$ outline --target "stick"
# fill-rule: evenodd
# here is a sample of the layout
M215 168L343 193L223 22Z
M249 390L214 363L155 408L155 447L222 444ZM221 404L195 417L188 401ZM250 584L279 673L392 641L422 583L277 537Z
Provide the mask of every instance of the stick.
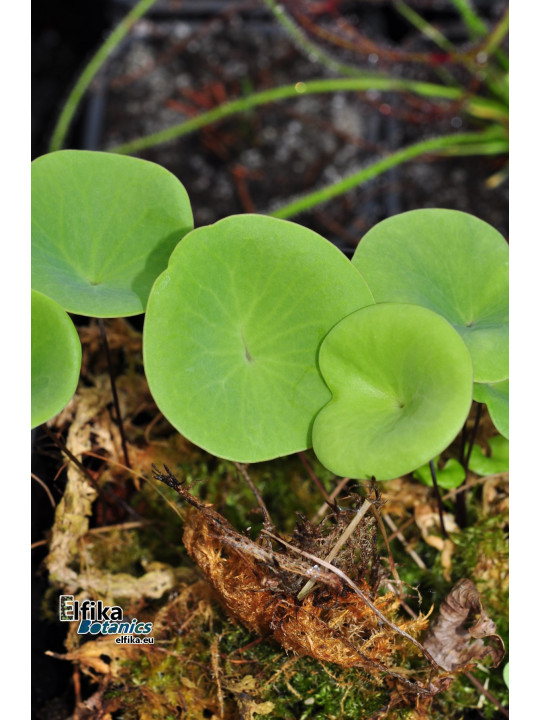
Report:
M307 461L303 452L299 452L298 455L303 464L311 478L323 496L327 503L331 506L333 505L331 499L326 490L320 481Z
M246 465L235 462L234 464L244 478L253 493L262 512L264 520L264 527L270 530L274 530L275 528L263 499L259 491L254 484L247 472Z
M38 476L33 473L31 473L31 477L38 482L39 485L43 488L46 493L53 508L54 509L56 508L56 504L50 490L43 480L41 480Z
M443 538L447 539L448 537L445 526L444 521L444 515L443 513L444 509L440 492L437 481L435 468L433 460L429 460L429 464L433 485L437 501L438 510Z
M108 343L106 335L104 323L102 318L98 318L98 322L101 336L106 356L114 406L120 433L124 457L126 466L131 470L131 465L129 459L126 440L123 423L120 411L119 403L114 376L112 362Z
M362 506L357 512L352 520L337 541L335 545L325 559L326 563L331 563L345 543L349 538L356 528L360 521L366 513L371 504L371 500L365 500ZM298 600L303 600L315 586L315 581L309 580L300 591L297 596Z
M379 610L350 578L342 571L330 563L312 554L297 548L285 541L281 538L263 529L262 532L296 553L304 556L314 561L316 564L321 565L337 575L356 593L384 624L391 628L393 631L409 640L413 645L418 648L434 668L438 669L439 666L429 652L417 640L386 618L383 613Z
M376 519L383 538L388 555L389 564L392 574L398 585L399 590L397 594L402 602L403 590L402 582L397 571L391 550L389 540L380 514L375 505L376 504L372 504L371 509Z
M325 501L321 506L313 518L311 523L315 524L321 521L324 517L328 511L330 506L333 506L334 502L337 498L342 490L351 478L342 478L338 485L334 489L330 495L330 499L331 501L330 505Z
M401 532L397 527L390 516L385 513L382 517L395 534L398 539L402 542L407 553L411 556L418 566L424 570L427 570L427 567L416 551L412 549L406 539Z
M456 495L455 510L456 521L460 528L467 527L466 489L467 491L467 477L460 487L461 493ZM465 471L465 475L467 476L469 462L479 425L482 409L482 403L477 403L476 411L473 429L470 437L466 457L465 454L465 445L463 444L461 457Z

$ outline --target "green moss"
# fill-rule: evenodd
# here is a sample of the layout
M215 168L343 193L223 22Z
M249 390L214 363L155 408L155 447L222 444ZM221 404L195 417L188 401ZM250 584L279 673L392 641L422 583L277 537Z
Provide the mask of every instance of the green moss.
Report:
M87 548L90 552L93 564L102 571L114 573L127 573L136 577L144 572L141 566L141 561L145 557L146 551L138 532L134 530L111 530L103 533L95 533L86 536ZM115 552L110 552L113 547Z

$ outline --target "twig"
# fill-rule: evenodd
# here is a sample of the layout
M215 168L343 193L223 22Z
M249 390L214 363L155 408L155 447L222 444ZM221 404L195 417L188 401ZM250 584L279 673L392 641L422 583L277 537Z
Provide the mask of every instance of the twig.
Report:
M331 563L339 551L352 534L363 517L371 505L371 501L367 499L356 513L352 520L346 528L330 552L325 559L326 563ZM300 591L297 596L298 600L303 600L315 586L316 582L312 580L309 580Z
M116 417L120 433L123 452L126 466L131 470L131 465L129 459L125 434L119 403L112 363L109 346L106 334L104 323L102 318L98 318L98 323L103 344L106 356L107 363Z
M42 539L31 544L31 549L32 549L45 545L47 545L49 541L46 539Z
M483 686L469 671L463 672L466 676L480 692L502 712L505 717L509 717L509 713L496 697ZM402 602L402 604L406 610L413 619L417 619L418 615L409 606Z
M472 451L476 437L482 412L482 404L477 402L474 424L469 440L467 449L467 453L465 456L465 448L463 445L461 455L462 461L465 472L465 479L460 487L461 493L456 496L455 511L456 521L460 528L465 528L467 524L466 492L467 488L467 476L468 468Z
M54 510L56 508L56 504L53 497L51 492L47 485L38 476L33 473L31 473L31 477L43 488L47 495Z
M145 526L146 525L151 524L149 520L139 520L141 521L136 521L120 523L101 527L97 527L89 529L86 534L96 534L105 533L110 531L121 530L127 530Z
M223 657L228 659L235 654L240 654L262 642L264 638L259 637L254 640L250 642L242 647L234 650L228 655Z
M389 565L393 576L397 583L399 590L397 594L401 601L403 594L403 587L401 579L397 571L391 550L388 537L382 520L381 515L375 505L372 502L371 510L376 519L383 538L388 555Z
M315 524L320 524L324 518L331 506L325 501L320 507L316 514L313 516L312 523ZM338 484L334 489L330 495L330 498L332 502L332 506L339 495L350 479L351 478L342 478Z
M149 422L145 429L144 434L145 443L149 444L151 443L150 438L150 433L153 428L158 421L164 417L161 412L157 412L153 419Z
M305 551L299 549L277 536L263 529L262 532L285 546L290 550L294 552L310 559L318 565L321 565L335 574L340 578L355 592L383 623L389 627L395 632L410 641L419 650L435 669L439 667L435 660L423 645L405 631L400 628L385 617L383 613L373 604L365 594L345 573L335 566L325 560Z
M316 485L319 490L328 504L329 504L332 508L333 504L329 495L326 490L322 484L307 461L303 452L298 452L298 455L302 463L306 469L311 478Z
M390 542L396 538L401 531L401 533L412 524L414 523L414 517L411 517L400 526L395 526L396 530L392 532L388 539L389 539L389 543Z
M437 481L436 472L433 459L429 461L430 472L437 501L438 510L443 538L447 539L448 537L444 522L444 509L442 500L440 492Z
M78 720L80 714L79 710L82 702L81 688L80 675L80 670L78 665L74 665L73 672L73 682L75 698L75 707L73 715L74 720Z
M384 520L393 531L398 539L402 542L406 551L413 559L420 568L427 571L427 567L423 561L416 552L416 551L412 549L406 539L388 514L385 514L382 516Z
M403 608L413 619L417 619L418 615L412 609L402 598L398 596L399 598L400 604ZM393 594L397 595L396 588L395 590L394 586L391 581L387 580L385 584Z
M466 472L467 472L474 443L477 434L483 407L482 403L477 403L474 425L473 428L468 447L464 467Z
M219 663L219 642L220 636L216 635L212 643L211 650L211 656L212 670L216 683L219 708L219 716L220 720L223 720L224 716L224 700L222 687L221 683Z
M494 695L483 686L469 671L465 671L465 675L472 683L488 700L494 704L505 717L509 718L509 712Z
M97 490L97 484L94 478L89 471L73 453L69 449L62 440L58 437L45 425L42 425L43 429L56 446L71 460L90 482L93 488ZM106 460L106 457L101 459Z
M262 512L264 520L264 527L270 530L274 530L275 528L263 499L257 487L255 486L248 473L245 465L240 463L235 462L234 464L244 478L253 493Z
M449 499L464 492L465 490L494 479L506 477L508 480L508 471L506 471L477 478L472 481L467 483L467 486L461 486L457 488L453 489L449 491L443 496L443 500Z

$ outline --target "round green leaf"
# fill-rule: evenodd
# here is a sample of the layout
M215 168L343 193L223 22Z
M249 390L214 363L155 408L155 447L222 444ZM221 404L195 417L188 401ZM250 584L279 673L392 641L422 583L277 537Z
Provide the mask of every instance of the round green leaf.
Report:
M504 681L508 688L510 687L509 682L509 663L506 663L502 671Z
M316 367L319 344L331 327L347 314L372 302L372 297L361 275L338 249L316 233L290 222L257 215L232 216L211 226L194 230L178 245L170 259L168 268L157 280L150 295L144 327L144 363L150 389L160 410L184 436L217 456L244 462L262 461L308 448L311 443L311 424L316 413L331 396Z
M60 412L67 404L76 390L81 366L81 346L77 332L69 316L55 301L36 291L32 291L31 310L31 418L32 428L45 422Z
M466 475L464 468L455 458L449 458L441 469L437 468L438 457L434 462L436 470L436 475L437 485L444 489L450 490L459 487L465 479ZM414 477L426 485L433 486L433 482L429 462L417 469L414 473Z
M475 383L473 391L474 400L486 404L492 421L496 428L505 438L509 438L509 379L498 383L486 384Z
M135 315L144 312L151 287L158 274L165 269L169 256L178 242L194 225L187 192L176 177L160 166L143 160L109 153L72 150L65 150L42 156L32 163L32 287L54 299L67 311L95 317L114 317Z
M384 303L365 308L346 317L328 334L321 346L319 358L321 372L332 392L332 399L316 417L313 429L313 444L315 452L322 464L336 474L360 479L375 476L377 480L388 480L412 471L436 456L450 444L466 419L472 401L472 366L469 352L457 332L439 315L423 307L402 304Z
M469 466L472 471L481 476L485 476L505 472L509 470L509 443L508 439L500 435L496 435L488 440L489 450L489 455L485 454L478 444L473 445L469 462Z
M400 302L421 305L441 314L456 328L469 348L472 357L475 382L493 382L508 379L508 246L503 237L493 227L473 216L458 211L439 209L423 209L400 214L385 220L377 225L364 236L353 257L353 263L362 272L374 295L376 302Z

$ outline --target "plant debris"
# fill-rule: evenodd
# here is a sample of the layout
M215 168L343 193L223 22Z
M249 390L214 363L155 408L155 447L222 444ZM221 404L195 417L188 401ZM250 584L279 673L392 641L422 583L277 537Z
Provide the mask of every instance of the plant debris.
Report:
M125 321L114 321L114 360L123 370L118 386L133 469L124 468L118 428L110 414L110 389L91 324L83 341L84 374L79 393L52 425L72 457L67 463L67 483L48 542L51 587L44 599L43 610L49 622L57 619L58 592L122 605L126 615L153 622L154 646L115 645L111 637L82 639L73 623L66 638L64 659L93 683L77 697L74 715L78 720L108 720L120 713L124 720L167 720L171 718L242 720L246 718L350 720L384 718L445 720L477 705L489 671L481 666L471 671L479 684L473 685L470 675L433 666L414 642L428 623L431 602L439 606L459 578L470 578L478 588L486 613L496 620L498 632L507 639L507 506L497 512L497 501L507 499L507 475L486 479L469 496L476 523L452 535L451 581L442 577L442 552L426 538L438 538L439 528L431 489L404 477L384 484L364 515L365 499L353 495L322 506L298 457L250 467L251 487L242 466L211 458L177 434L157 412L139 372L140 353L126 371L122 347L137 339ZM401 582L389 580L389 559L377 552L377 533L371 508L397 523L388 539ZM495 720L498 706L508 704L508 692L499 670L489 672L490 693L481 710L487 720ZM162 492L145 476L151 463L167 463L186 483ZM213 567L217 583L203 581L191 567L178 536L178 516L186 516L185 533L191 533L192 556L204 572L204 561ZM347 483L329 474L308 454L309 462L333 502ZM422 534L415 507L428 505L433 520ZM381 586L419 589L418 595L379 594ZM420 620L403 620L399 606L423 613ZM265 501L269 510L260 518L251 506L253 487L261 510ZM293 530L292 519L299 508L313 521L301 517ZM314 583L301 602L297 599L311 579ZM252 598L252 626L244 619ZM251 535L233 529L253 525ZM489 513L481 513L488 493ZM53 710L44 707L41 718L49 717ZM147 428L145 417L155 418Z
M505 654L503 640L496 633L496 626L483 610L478 591L470 580L462 579L455 586L440 607L438 620L429 628L424 644L439 665L451 673L469 667L474 660L480 660L491 654L495 668L499 665ZM483 639L488 639L488 644L483 643Z
M361 522L332 565L321 559L350 522L345 513L336 509L333 515L336 525L329 533L301 518L290 544L266 528L255 542L239 533L217 512L194 497L165 467L166 475L154 470L155 477L176 490L191 507L186 517L183 540L188 552L201 569L227 611L248 628L263 636L273 636L286 650L345 667L359 667L377 679L383 674L389 675L417 694L431 697L448 685L448 677L435 677L439 668L415 637L427 627L427 616L393 623L401 601L393 593L377 596L378 576L373 584L374 549L371 522ZM430 661L416 673L424 682L412 680L395 669L410 653L425 656ZM301 601L296 597L306 578L317 581L316 589ZM268 538L276 540L287 549L279 553L269 545ZM314 565L298 558L298 554L312 558Z

